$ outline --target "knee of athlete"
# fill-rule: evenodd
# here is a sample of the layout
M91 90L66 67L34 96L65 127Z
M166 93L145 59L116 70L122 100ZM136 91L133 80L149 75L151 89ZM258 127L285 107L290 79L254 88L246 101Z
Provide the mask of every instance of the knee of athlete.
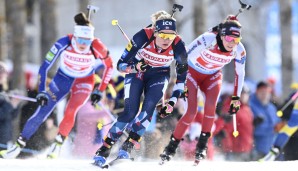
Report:
M130 122L135 118L136 114L130 113L124 113L120 116L119 116L117 120L121 122L129 123Z
M191 119L191 120L194 119L197 113L197 107L195 106L191 107L193 106L188 106L187 112L186 113L187 117Z

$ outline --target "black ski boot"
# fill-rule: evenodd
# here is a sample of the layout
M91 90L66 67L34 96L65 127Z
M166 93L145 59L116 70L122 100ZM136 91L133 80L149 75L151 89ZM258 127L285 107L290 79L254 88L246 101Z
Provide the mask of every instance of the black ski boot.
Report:
M160 154L161 159L160 163L161 165L164 164L165 161L170 161L171 159L175 154L179 144L181 140L176 139L172 134L170 140L169 144L168 144L165 148L162 154Z
M107 137L104 141L102 146L97 150L95 155L93 159L94 159L94 164L99 166L101 167L106 163L106 159L110 154L112 146L115 144L115 140L114 142L112 139Z
M130 152L131 154L132 149L134 149L135 145L139 145L139 143L141 139L141 138L138 134L131 131L129 134L128 138L126 140L123 144L121 148L118 153L118 158L124 159L128 159L132 158L130 156Z
M199 140L196 146L195 162L194 166L195 165L199 164L200 161L206 158L207 154L207 144L208 140L211 135L210 132L201 132L199 139Z

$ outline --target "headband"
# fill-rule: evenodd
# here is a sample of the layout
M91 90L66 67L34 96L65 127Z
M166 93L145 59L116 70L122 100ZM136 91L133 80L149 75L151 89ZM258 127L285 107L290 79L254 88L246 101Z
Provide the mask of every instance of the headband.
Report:
M161 30L171 30L176 31L176 22L172 19L163 19L161 20L157 20L155 26L156 24L156 31L159 32Z
M93 39L94 37L94 27L89 26L85 26L77 25L74 28L74 36L76 37L80 37Z

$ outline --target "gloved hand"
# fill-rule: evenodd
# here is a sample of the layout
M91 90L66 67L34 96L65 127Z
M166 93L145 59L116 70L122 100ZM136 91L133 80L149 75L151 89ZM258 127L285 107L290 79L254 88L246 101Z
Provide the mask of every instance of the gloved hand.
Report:
M240 107L240 103L241 105L240 101L240 97L236 96L232 96L232 99L230 105L229 113L231 114L235 114L239 111Z
M49 99L48 95L44 92L39 92L36 97L37 102L40 106L44 106L47 105Z
M103 93L97 89L95 89L92 93L90 98L92 103L92 105L94 105L100 101L102 99Z
M144 72L152 67L146 63L144 59L142 59L139 61L138 62L135 66L135 70L138 72Z
M188 98L188 90L186 86L185 87L183 93L181 93L180 98L183 98L186 102L186 98Z
M158 112L160 113L158 113L161 118L164 118L168 116L173 112L173 108L175 104L173 101L170 101L166 103L164 107L162 107L162 109Z

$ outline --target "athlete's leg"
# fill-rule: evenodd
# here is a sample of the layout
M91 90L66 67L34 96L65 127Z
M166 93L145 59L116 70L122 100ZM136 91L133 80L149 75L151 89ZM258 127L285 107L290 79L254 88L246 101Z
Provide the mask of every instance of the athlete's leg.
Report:
M140 100L143 90L143 77L135 77L138 75L134 74L127 74L124 81L125 83L124 89L125 93L125 101L124 112L117 118L117 122L113 124L104 140L103 145L96 151L96 155L94 157L95 163L99 165L101 165L106 162L106 158L110 155L111 149L112 147L115 143L120 137L127 126L135 117L139 110ZM138 74L142 74L144 73L140 73Z
M202 129L196 148L196 156L195 154L196 161L198 161L206 158L207 154L207 145L209 138L211 135L211 129L213 125L215 117L215 111L217 102L220 92L222 81L222 75L221 71L218 71L217 73L210 75L204 79L201 85L201 89L205 96L204 115L202 125Z
M204 115L202 125L202 132L208 132L210 133L214 122L215 116L215 112L217 103L220 93L220 91L222 83L222 75L221 71L218 72L209 76L204 80L202 85L201 88L202 92L206 95L205 96Z
M194 70L189 70L189 72L187 76L187 80L186 85L188 89L187 108L186 112L180 119L177 124L173 133L173 137L178 140L181 140L189 126L194 119L197 113L197 101L198 85L197 80L195 76L195 73L191 72Z
M108 133L107 137L112 139L113 141L117 141L129 123L134 119L137 114L139 110L140 104L140 98L142 94L144 88L143 77L136 77L136 74L130 74L125 76L125 101L124 112L117 118L117 122L111 127Z
M21 134L24 140L28 140L35 133L38 128L47 118L51 113L54 108L59 101L66 96L70 89L74 80L73 78L66 77L66 76L59 72L55 75L55 76L51 82L47 91L47 93L50 97L47 105L41 107L39 106L35 112L28 120L25 125Z
M87 101L93 89L94 85L94 76L93 75L83 78L76 78L71 89L71 92L70 97L66 106L65 111L64 117L59 126L59 134L63 136L64 137L68 136L69 132L70 132L74 125L77 112Z
M169 78L167 75L163 75L165 76L156 76L147 81L146 83L144 96L145 96L141 111L137 118L135 119L133 124L132 125L132 131L136 133L140 136L141 136L145 133L146 129L149 125L151 122L152 116L158 102L163 96L167 87Z

